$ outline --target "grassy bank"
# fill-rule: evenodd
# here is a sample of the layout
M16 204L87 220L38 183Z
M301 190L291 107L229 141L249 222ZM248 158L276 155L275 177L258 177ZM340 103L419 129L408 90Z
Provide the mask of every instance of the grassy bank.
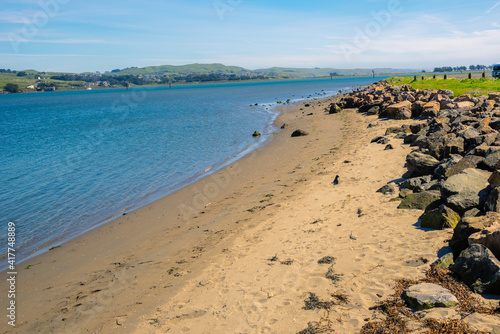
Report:
M486 78L470 79L449 78L444 80L443 75L435 78L432 76L423 76L424 80L422 80L422 76L418 76L416 81L413 77L392 77L387 79L390 84L399 85L409 84L416 89L447 89L452 90L455 94L455 96L466 94L481 95L491 92L500 91L500 80Z

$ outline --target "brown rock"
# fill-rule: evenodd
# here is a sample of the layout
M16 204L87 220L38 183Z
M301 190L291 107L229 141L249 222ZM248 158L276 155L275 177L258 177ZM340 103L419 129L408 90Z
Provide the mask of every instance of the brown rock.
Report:
M487 227L481 231L473 234L469 236L468 241L469 245L475 244L479 244L483 245L487 248L494 254L497 259L500 259L500 223L494 222L491 226Z
M462 109L469 109L474 107L476 105L472 102L468 101L465 101L461 102L457 102L456 104L457 108Z
M463 95L461 95L457 97L452 101L457 102L466 102L464 101L470 102L471 100L471 96L467 94Z
M489 93L489 99L492 100L499 100L500 98L500 93Z
M434 108L435 109L439 112L440 110L441 105L440 104L438 101L430 101L424 105L423 110Z
M449 243L449 246L456 251L460 251L465 250L469 246L468 241L469 236L473 234L481 231L487 227L491 226L495 222L500 222L500 213L492 212L488 212L485 216L475 217L470 217L462 218L454 230L453 236Z
M500 171L496 170L495 170L491 175L488 181L491 187L496 187L500 186Z
M411 119L412 115L412 112L407 108L403 108L399 110L395 118L400 120Z
M388 117L395 118L399 111L404 108L411 110L412 103L408 101L404 101L394 104L393 104L387 107L386 112Z
M500 188L498 187L494 187L494 188L490 190L487 200L485 204L487 210L494 212L500 212Z

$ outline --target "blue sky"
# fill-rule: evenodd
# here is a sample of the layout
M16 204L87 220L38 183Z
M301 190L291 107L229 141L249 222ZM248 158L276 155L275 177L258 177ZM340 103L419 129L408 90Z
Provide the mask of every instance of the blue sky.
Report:
M127 0L86 1L68 0L2 0L0 15L0 68L29 69L76 72L109 70L134 66L141 67L151 65L201 63L222 63L228 65L237 65L252 69L276 66L297 67L371 68L379 67L410 68L432 68L438 66L454 66L500 62L500 1L398 0L339 1L313 0L307 2L295 0L188 0L184 1L154 0L133 1Z

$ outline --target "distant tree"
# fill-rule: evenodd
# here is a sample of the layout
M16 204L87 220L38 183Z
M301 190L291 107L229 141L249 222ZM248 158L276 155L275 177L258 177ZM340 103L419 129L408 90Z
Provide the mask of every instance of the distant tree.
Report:
M4 90L11 93L16 93L20 91L18 84L8 83L4 86Z
M115 69L110 72L114 73L117 73L121 71L120 69Z
M17 76L20 77L27 76L27 73L22 71L21 71L17 73Z

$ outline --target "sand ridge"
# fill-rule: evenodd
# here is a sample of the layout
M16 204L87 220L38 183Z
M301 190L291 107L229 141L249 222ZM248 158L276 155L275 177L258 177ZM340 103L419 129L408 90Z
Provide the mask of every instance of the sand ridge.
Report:
M1 332L76 333L294 333L307 327L308 321L318 321L324 312L304 310L304 299L312 292L327 301L334 292L349 296L349 303L334 308L329 316L337 333L356 333L367 320L377 315L368 308L392 293L392 286L396 278L421 278L428 266L417 259L435 260L451 231L426 231L415 226L421 210L396 210L398 203L390 201L391 197L375 192L378 188L399 178L404 172L405 156L412 150L400 140L390 140L395 150L384 150L384 145L369 142L373 137L383 135L387 127L412 123L416 121L386 121L347 110L331 116L325 112L327 100L299 104L280 116L277 125L287 124L268 145L218 172L174 194L123 217L26 263L33 266L19 273L19 322L14 331L0 323ZM300 128L310 133L306 137L290 138L292 131ZM323 256L336 257L333 264L317 264ZM330 270L338 280L333 282L324 276ZM332 181L338 175L341 182L335 186Z

